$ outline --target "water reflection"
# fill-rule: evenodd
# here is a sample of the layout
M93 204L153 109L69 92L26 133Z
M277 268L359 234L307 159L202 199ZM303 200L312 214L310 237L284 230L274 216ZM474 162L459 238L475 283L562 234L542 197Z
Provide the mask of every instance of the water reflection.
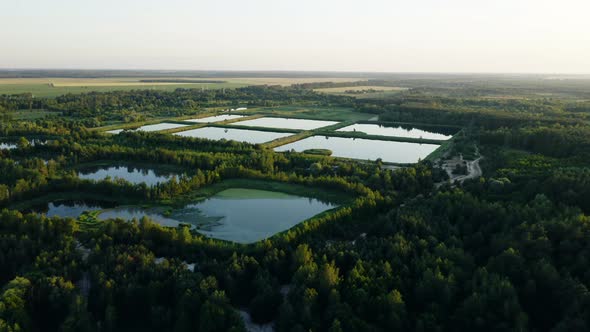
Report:
M308 138L281 146L274 149L278 152L292 151L301 152L312 149L327 149L332 151L332 156L337 157L367 160L376 160L380 158L385 162L398 163L415 163L425 158L431 153L439 147L439 145L377 140L373 140L357 138L350 138L319 136L313 136Z

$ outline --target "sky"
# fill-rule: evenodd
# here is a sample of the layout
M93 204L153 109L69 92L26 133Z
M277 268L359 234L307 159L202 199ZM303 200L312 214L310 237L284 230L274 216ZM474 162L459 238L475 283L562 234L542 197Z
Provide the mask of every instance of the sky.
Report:
M375 0L354 1L342 0L33 0L0 0L0 68L116 69L225 70L275 70L403 72L547 73L590 74L590 0Z

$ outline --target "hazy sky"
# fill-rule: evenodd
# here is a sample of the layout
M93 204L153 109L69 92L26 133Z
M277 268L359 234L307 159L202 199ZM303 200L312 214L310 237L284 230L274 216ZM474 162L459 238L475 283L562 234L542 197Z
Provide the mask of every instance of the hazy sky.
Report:
M509 72L590 73L590 0L370 0L358 1L336 0L109 0L0 0L0 68L193 69L248 70L300 70L422 72Z

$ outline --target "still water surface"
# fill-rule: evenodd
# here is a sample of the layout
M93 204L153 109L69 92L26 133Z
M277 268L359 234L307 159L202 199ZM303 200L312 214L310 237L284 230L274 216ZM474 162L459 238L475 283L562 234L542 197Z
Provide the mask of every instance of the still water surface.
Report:
M170 129L179 128L188 126L190 126L186 124L166 123L157 123L159 124L145 125L140 127L134 130L138 131L153 132L165 130ZM125 130L123 129L114 129L116 130L112 130L106 131L106 133L113 134L118 134ZM130 130L132 129L127 129Z
M392 126L386 126L374 124L354 124L337 130L337 131L354 132L354 131L361 132L371 135L390 136L395 137L432 139L437 140L448 140L453 136L412 127Z
M431 153L439 147L439 145L433 144L424 144L404 142L376 140L353 138L332 137L320 136L313 136L308 138L281 146L274 149L278 152L292 151L301 152L311 149L328 149L332 151L332 156L337 157L367 160L375 160L380 158L385 162L408 164L417 162L421 159L425 158Z
M232 115L224 114L226 115L222 115L212 116L203 118L184 120L185 121L189 122L202 123L212 123L230 120L233 120L245 117L246 116L240 115Z
M310 130L328 126L339 123L335 121L313 120L304 119L286 118L264 117L256 119L237 122L236 125L245 126L261 127L276 128L291 129L304 130Z
M258 144L268 142L280 138L292 135L292 133L284 133L264 131L250 130L226 128L214 127L206 127L175 133L174 135L186 137L190 137L203 138L213 140L219 140L221 139L232 140L254 144Z
M144 208L138 207L113 207L105 203L89 202L50 202L43 206L34 208L36 212L43 213L49 216L78 217L83 211L91 211L102 210L98 217L102 220L114 218L120 218L125 220L140 219L145 216L164 226L175 227L181 224L188 224L199 232L209 237L241 243L253 243L270 237L277 233L284 231L320 213L338 206L334 204L313 198L292 195L279 192L238 188L233 188L222 191L211 197L199 202L189 204L177 209L173 209L162 207Z
M78 171L78 175L81 179L85 179L99 181L109 177L113 179L120 178L134 184L145 183L149 186L151 186L169 181L175 174L169 173L156 173L153 169L138 168L130 166L106 166L100 167L83 168Z

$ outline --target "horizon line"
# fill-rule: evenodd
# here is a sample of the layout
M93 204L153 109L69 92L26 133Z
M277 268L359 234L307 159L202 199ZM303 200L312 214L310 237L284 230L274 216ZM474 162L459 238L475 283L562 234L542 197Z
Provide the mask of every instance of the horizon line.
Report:
M553 75L564 76L568 75L581 76L588 76L590 73L579 72L575 73L571 72L511 72L489 71L373 71L341 70L292 70L270 69L168 69L124 68L82 68L36 67L12 68L4 68L0 67L0 72L35 71L114 71L127 72L131 71L148 72L203 72L244 73L297 73L348 74L414 74L418 75L431 74L454 75Z

